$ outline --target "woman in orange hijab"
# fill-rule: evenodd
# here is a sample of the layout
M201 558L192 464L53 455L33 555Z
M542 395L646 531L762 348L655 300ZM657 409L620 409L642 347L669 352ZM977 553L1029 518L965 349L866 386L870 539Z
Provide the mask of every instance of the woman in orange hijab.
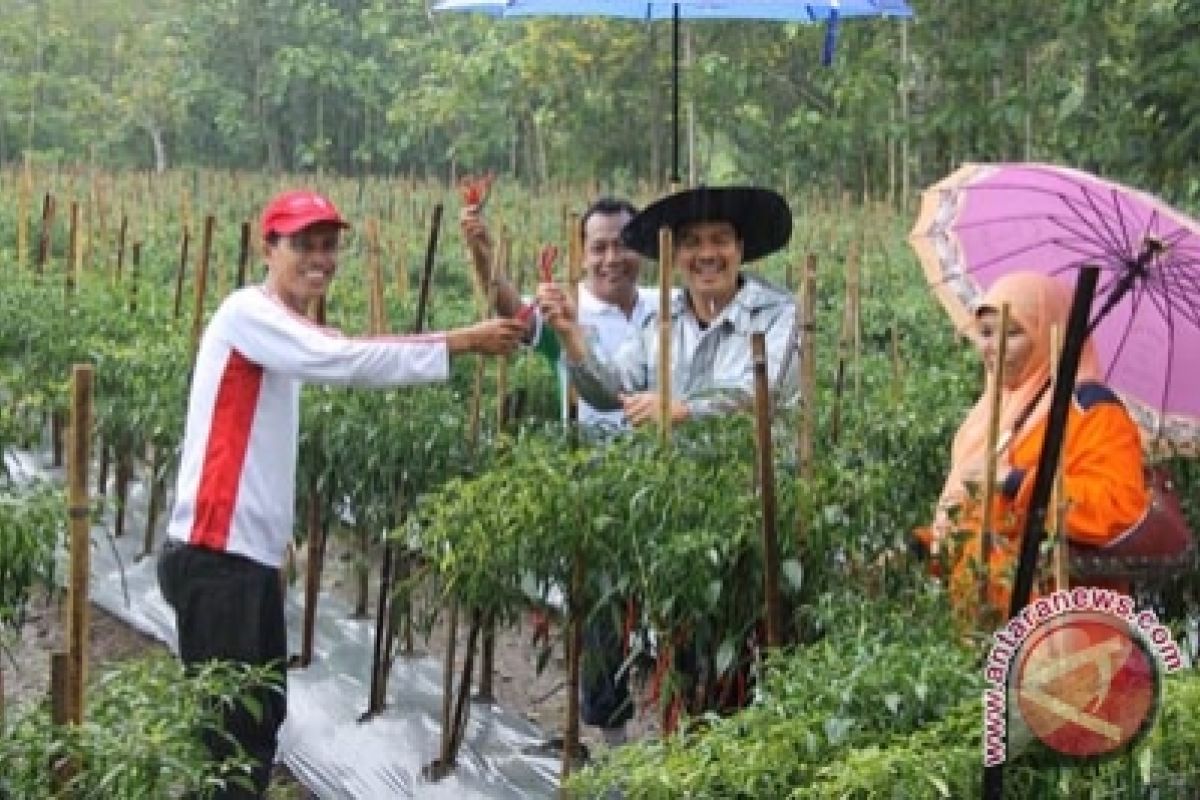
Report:
M1046 428L1050 403L1051 329L1065 330L1071 299L1068 287L1048 276L1035 273L1014 273L999 280L990 288L976 313L975 343L987 367L987 386L954 437L949 473L931 526L917 533L932 553L946 558L951 565L950 592L955 614L965 622L998 622L1006 619L1020 542ZM1096 546L1104 545L1139 523L1148 506L1139 431L1116 395L1100 382L1100 369L1090 340L1083 348L1060 461L1066 502L1064 525L1070 540ZM988 609L979 609L981 595L979 485L984 474L988 420L999 334L999 308L1008 302L1011 313L1003 378L993 511L993 533L986 594Z

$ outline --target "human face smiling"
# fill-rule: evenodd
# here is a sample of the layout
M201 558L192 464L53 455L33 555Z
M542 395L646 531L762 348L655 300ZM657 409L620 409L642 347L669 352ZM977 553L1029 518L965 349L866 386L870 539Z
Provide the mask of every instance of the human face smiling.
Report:
M1030 366L1031 358L1034 352L1034 342L1022 326L1011 318L1008 327L1004 367L1003 384L1005 389L1013 389L1021 385ZM1000 320L997 310L984 308L976 317L978 338L977 344L988 371L995 374L1000 334Z
M743 246L733 225L724 221L706 221L687 224L681 227L675 239L675 265L683 277L697 314L704 318L728 304L736 293L740 266L742 262Z
M587 289L601 301L619 306L627 311L632 309L636 295L636 288L641 266L641 259L636 252L625 247L620 238L621 229L632 219L626 211L614 213L594 213L587 219L583 234L583 264Z
M340 243L340 227L333 223L317 223L288 236L280 236L277 242L266 244L265 256L269 271L267 286L290 308L298 313L305 313L311 301L324 296L337 269L336 259Z

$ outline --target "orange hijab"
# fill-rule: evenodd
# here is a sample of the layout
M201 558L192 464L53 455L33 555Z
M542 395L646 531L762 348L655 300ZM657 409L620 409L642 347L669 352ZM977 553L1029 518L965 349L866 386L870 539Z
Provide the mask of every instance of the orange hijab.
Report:
M1004 302L1010 305L1010 319L1028 335L1034 348L1012 389L1002 389L1000 417L1000 443L1019 434L1012 429L1026 408L1033 402L1049 379L1051 365L1051 330L1056 325L1064 333L1072 300L1071 291L1066 285L1049 276L1031 272L1018 272L1002 277L989 289L976 311L998 310ZM949 523L948 510L959 504L968 496L961 480L967 471L981 462L985 454L991 393L995 378L989 369L983 391L959 428L952 445L950 470L937 507L934 525L935 533L947 531ZM1085 344L1081 355L1076 382L1101 380L1099 365L1094 346L1089 339ZM1046 390L1022 425L1022 431L1032 430L1047 415L1052 393ZM1011 441L999 456L998 463L1005 464L1012 446Z

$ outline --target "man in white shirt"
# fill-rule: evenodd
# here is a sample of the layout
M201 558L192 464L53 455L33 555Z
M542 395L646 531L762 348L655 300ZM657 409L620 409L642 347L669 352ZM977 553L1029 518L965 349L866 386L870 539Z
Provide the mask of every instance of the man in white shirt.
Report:
M622 243L619 233L638 210L626 200L601 198L592 203L580 218L580 232L583 254L583 279L579 286L580 323L589 339L605 352L614 353L624 341L636 335L657 305L657 290L637 285L642 263L641 257ZM479 280L485 284L491 279L492 241L478 207L468 206L462 210L461 224ZM547 358L558 375L563 420L568 419L566 370L561 361L561 347L552 329L542 325L539 314L529 317L528 338L532 347ZM586 425L616 427L627 424L621 411L599 411L580 399L577 408L579 422ZM504 316L516 316L522 307L522 300L505 276L495 276L497 311Z
M657 304L657 290L637 286L643 259L621 242L621 229L638 213L629 201L602 197L591 204L581 217L579 232L583 256L583 279L579 285L579 320L590 342L606 353L615 353L626 340L636 337ZM611 745L625 741L625 725L634 712L625 673L620 669L624 659L620 634L607 613L597 613L585 632L586 665L583 674L581 716L584 723L599 727L602 735ZM491 276L493 246L478 206L465 206L459 219L481 284L495 279L497 311L504 316L517 316L524 303L506 276ZM568 420L568 377L557 335L537 314L528 317L528 338L535 349L546 357L559 377L559 390L563 420ZM628 423L622 410L600 411L580 399L577 406L577 421L594 429L628 427Z
M348 225L330 200L311 191L292 191L275 196L262 211L261 225L268 275L265 284L238 289L222 302L204 333L194 367L173 512L168 527L168 541L159 563L159 581L165 598L175 608L181 661L190 666L213 660L270 667L280 684L255 693L260 712L252 714L239 703L224 712L224 731L205 734L205 742L217 762L234 754L230 736L256 761L251 776L254 792L229 784L216 798L261 797L266 791L275 754L278 730L286 714L286 632L279 568L292 533L299 418L299 392L302 381L385 388L447 380L450 356L465 352L505 354L513 350L525 332L523 324L498 318L448 332L416 336L353 338L314 324L303 315L311 302L324 296L335 273L341 230Z

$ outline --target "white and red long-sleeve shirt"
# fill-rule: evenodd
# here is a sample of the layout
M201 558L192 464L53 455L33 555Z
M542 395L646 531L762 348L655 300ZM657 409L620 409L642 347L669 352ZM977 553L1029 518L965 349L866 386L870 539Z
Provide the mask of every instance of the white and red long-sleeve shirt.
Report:
M260 285L237 290L222 303L204 333L196 359L173 510L168 528L169 538L214 550L238 554L275 568L281 564L292 534L299 421L299 391L301 382L386 387L447 380L450 359L444 335L354 338L315 325L289 309Z

